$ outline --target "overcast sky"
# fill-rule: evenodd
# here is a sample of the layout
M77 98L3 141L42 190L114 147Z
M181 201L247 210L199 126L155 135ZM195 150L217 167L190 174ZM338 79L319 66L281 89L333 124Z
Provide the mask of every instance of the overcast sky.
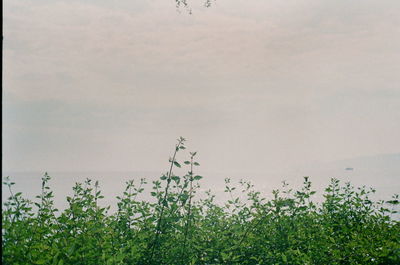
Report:
M3 170L69 170L164 170L178 136L187 137L189 150L198 150L199 160L206 171L260 172L268 168L290 167L314 161L328 161L358 156L400 152L400 0L218 0L212 8L202 8L200 0L192 0L193 14L176 11L174 0L4 0L3 99Z

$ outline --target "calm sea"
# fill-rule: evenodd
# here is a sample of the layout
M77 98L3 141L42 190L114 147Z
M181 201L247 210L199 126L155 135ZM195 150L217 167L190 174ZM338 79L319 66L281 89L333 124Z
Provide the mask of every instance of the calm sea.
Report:
M225 186L224 179L228 177L232 179L232 183L237 183L240 179L249 180L255 185L255 189L259 190L267 197L271 197L271 190L280 188L284 179L295 189L300 188L303 181L303 176L310 176L314 189L318 192L315 199L319 202L322 198L322 193L324 189L329 183L331 178L336 178L344 182L350 181L354 186L359 187L364 185L368 187L372 187L376 189L375 199L389 200L393 194L400 194L400 168L398 166L391 168L356 168L347 171L344 167L296 169L271 172L259 172L243 174L234 174L210 172L199 172L204 177L201 181L201 189L199 192L199 197L204 196L204 191L210 189L216 194L217 200L221 202L228 198L224 192ZM67 207L66 196L72 196L72 188L76 182L84 182L88 177L94 181L98 180L103 194L105 197L100 204L105 205L111 205L111 210L115 209L117 200L115 197L122 194L127 180L134 179L137 184L141 178L145 178L149 181L145 187L147 192L141 198L147 200L152 198L147 194L151 192L151 182L160 176L163 172L135 171L133 172L47 172L52 178L49 184L55 195L54 201L57 208L62 209ZM39 194L41 190L41 178L45 172L2 172L2 178L9 176L16 183L14 187L14 192L21 191L26 198L35 200L35 196ZM3 191L2 196L3 202L10 194L6 186L2 185Z

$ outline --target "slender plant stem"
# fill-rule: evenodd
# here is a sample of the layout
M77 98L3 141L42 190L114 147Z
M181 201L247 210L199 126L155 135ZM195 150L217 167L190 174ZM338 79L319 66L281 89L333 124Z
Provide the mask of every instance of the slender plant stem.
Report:
M160 234L162 234L162 221L164 213L165 205L167 201L168 193L169 188L171 180L173 166L174 166L176 155L179 150L179 147L183 144L184 138L183 140L182 138L178 140L178 144L176 144L174 154L171 161L170 166L170 168L167 177L167 183L164 194L163 200L159 201L161 208L158 220L157 219L156 233L155 238L152 244L151 249L150 261L152 261L157 246L158 248L158 242Z
M183 262L185 260L186 246L191 219L191 204L192 200L193 182L193 154L191 157L191 167L189 177L190 175L190 184L189 197L188 208L187 221L185 229L183 246L182 251Z

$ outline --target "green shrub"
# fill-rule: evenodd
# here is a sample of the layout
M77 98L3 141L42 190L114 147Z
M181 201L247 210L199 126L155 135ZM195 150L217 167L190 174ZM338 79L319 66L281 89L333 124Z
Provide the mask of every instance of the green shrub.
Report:
M53 194L48 184L50 177L46 172L42 179L42 190L35 203L23 198L21 193L13 193L13 184L8 177L3 183L9 188L11 196L3 203L2 218L2 264L182 264L400 264L400 222L389 217L395 212L393 207L399 203L397 195L389 202L372 202L369 196L375 191L364 188L355 189L348 183L343 185L334 178L325 191L323 203L317 204L311 199L314 195L309 177L305 177L303 187L297 191L292 191L285 182L281 190L274 190L272 200L264 199L250 182L241 181L236 188L227 178L225 191L231 198L223 205L215 203L215 195L208 191L205 198L194 200L202 177L194 173L199 164L196 160L196 152L190 153L189 160L180 163L177 159L178 153L186 149L184 138L180 138L175 146L169 169L159 180L153 182L150 193L155 199L151 201L140 200L140 196L145 190L146 180L142 178L137 185L133 180L127 182L125 191L118 199L116 212L111 214L108 207L100 207L98 202L102 197L98 182L93 183L90 179L73 187L73 197L67 197L68 207L60 213L53 207ZM174 168L188 167L188 171L183 177L173 174Z

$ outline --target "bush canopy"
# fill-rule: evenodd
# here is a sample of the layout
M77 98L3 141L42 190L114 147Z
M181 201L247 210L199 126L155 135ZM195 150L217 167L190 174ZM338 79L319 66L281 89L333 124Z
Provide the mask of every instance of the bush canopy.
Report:
M185 139L181 137L176 144L170 162L170 169L157 180L151 183L150 194L155 200L141 200L147 181L143 178L137 183L133 180L127 182L125 191L119 196L115 213L110 213L110 207L101 207L98 203L103 197L98 183L88 179L83 183L77 183L73 188L73 196L67 197L68 207L60 212L53 205L53 193L49 187L50 176L46 173L42 179L42 189L35 202L25 199L20 192L14 193L13 188L14 183L7 177L4 182L11 195L2 205L2 264L94 264L175 264L179 265L194 264L400 264L400 222L390 216L396 213L395 208L399 201L397 195L390 201L371 201L370 196L375 190L364 188L355 188L349 183L342 184L336 179L332 179L330 184L325 190L323 202L317 203L313 201L314 193L309 178L305 176L303 186L295 192L285 183L281 190L274 190L272 199L267 200L250 182L241 181L235 186L227 178L225 190L230 199L223 203L217 203L214 194L209 190L203 198L195 197L202 176L195 174L199 164L196 159L196 152L190 152L186 161L177 161L178 153L186 152ZM187 173L182 176L174 175L174 169L187 166Z

